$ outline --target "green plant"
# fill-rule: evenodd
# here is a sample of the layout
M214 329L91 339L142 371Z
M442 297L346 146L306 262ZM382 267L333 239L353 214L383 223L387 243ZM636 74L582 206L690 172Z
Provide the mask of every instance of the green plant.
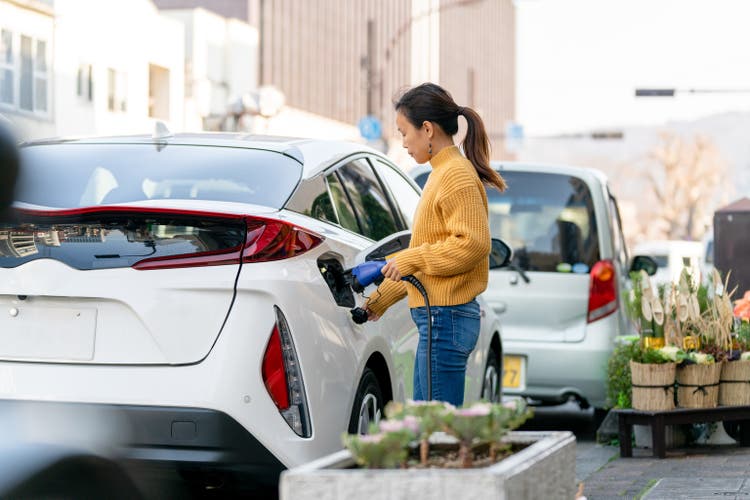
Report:
M615 347L608 360L607 369L607 403L609 407L618 408L631 408L632 389L631 374L629 362L639 353L640 349L639 341L638 337L631 337L620 337L617 342Z

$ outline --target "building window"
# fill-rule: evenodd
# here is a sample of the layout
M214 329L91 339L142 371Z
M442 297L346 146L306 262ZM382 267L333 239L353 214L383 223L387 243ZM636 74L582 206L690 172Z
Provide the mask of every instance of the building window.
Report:
M0 30L0 104L10 105L26 111L46 114L49 108L49 74L47 42L24 35L15 36L10 30Z
M109 68L108 71L108 110L115 112L123 112L127 111L127 101L126 97L127 93L127 79L125 73Z
M46 112L48 108L47 98L48 94L48 75L47 52L47 41L37 40L34 61L34 110L42 112Z
M14 78L12 33L7 30L0 30L0 103L12 105L14 102Z
M170 74L168 69L151 64L149 67L149 116L155 118L168 120L170 112Z
M93 101L93 69L91 64L81 64L78 69L77 78L77 95L82 98L88 101Z

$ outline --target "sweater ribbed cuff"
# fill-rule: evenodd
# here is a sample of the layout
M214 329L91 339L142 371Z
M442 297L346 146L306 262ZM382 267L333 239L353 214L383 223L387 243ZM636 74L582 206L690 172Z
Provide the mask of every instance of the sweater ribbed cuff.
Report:
M397 282L386 279L378 288L367 300L366 307L378 316L382 316L387 309L399 300L406 296L407 293L405 283L402 281Z

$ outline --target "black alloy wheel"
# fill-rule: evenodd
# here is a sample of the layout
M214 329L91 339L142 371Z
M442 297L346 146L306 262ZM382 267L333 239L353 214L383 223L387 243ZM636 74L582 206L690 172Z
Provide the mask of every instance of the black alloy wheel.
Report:
M367 434L371 424L377 424L383 418L384 406L385 404L378 380L373 371L369 368L365 368L357 390L350 419L348 430L349 434Z
M481 395L481 399L488 402L495 403L501 402L502 398L502 371L500 357L493 347L488 350L488 357L483 379L483 383Z

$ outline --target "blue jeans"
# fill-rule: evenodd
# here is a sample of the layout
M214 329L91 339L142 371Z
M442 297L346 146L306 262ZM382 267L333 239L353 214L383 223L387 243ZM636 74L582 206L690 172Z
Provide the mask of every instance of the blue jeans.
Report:
M446 401L456 406L462 406L464 397L465 377L467 361L477 342L480 330L480 310L476 299L465 304L452 306L432 306L432 337L431 370L432 400ZM428 319L426 307L411 308L411 315L419 331L419 337L414 374L414 400L427 400L427 368L426 364Z

